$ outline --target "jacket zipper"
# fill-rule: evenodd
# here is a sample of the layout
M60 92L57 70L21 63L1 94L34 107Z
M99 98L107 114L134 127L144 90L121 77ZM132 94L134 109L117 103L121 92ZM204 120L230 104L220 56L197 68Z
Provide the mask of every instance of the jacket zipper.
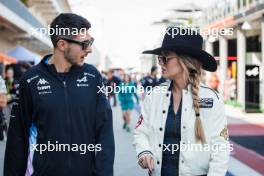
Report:
M69 138L69 143L71 147L71 133L70 135L71 127L71 120L69 110L68 98L67 87L66 81L63 81L65 98L65 102L67 110L67 125L68 129L66 130L68 130L68 134L67 134ZM69 155L68 162L70 173L71 171L71 152L69 152Z

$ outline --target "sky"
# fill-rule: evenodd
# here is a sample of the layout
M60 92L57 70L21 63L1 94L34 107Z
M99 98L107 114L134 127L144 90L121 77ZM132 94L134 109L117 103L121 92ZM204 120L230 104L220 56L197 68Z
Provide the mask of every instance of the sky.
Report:
M73 12L83 16L89 20L92 24L91 33L95 40L95 45L102 56L109 56L112 62L112 67L120 67L124 68L131 67L139 67L139 57L141 56L141 52L146 49L153 49L161 45L161 40L165 33L165 27L162 25L153 25L153 22L160 21L164 18L170 16L174 13L171 9L184 6L184 4L192 2L204 8L209 6L214 0L159 0L69 0Z

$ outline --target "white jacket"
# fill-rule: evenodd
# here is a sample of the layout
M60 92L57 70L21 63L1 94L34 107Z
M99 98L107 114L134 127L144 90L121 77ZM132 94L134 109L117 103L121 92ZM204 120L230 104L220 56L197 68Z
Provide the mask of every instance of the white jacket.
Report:
M180 150L179 163L179 176L191 176L207 174L207 176L224 176L227 170L230 150L228 139L227 122L224 111L224 106L222 98L213 90L201 83L199 90L200 106L200 115L206 139L206 146L208 147L201 151L189 150ZM151 93L145 97L142 108L142 114L134 131L134 144L138 157L139 158L145 154L152 154L154 161L154 171L152 175L157 176L161 176L163 141L168 109L170 101L171 92L168 90L171 82L169 81L154 89ZM201 145L196 142L194 133L195 113L192 107L192 96L190 86L182 91L181 135L181 143L186 144L195 144ZM164 89L159 87L164 85L166 90L158 92L157 89L164 90Z

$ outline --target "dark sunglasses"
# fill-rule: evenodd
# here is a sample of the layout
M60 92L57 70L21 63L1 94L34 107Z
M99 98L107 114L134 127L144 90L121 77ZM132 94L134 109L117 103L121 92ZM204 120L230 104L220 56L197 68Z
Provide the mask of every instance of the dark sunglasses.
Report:
M163 55L159 55L158 58L157 56L159 64L163 64L166 65L170 59L177 58L176 56L168 57L167 57Z
M94 41L94 38L92 38L89 40L82 41L78 41L67 38L61 38L61 39L71 43L74 43L80 45L82 48L82 50L85 50L89 47L91 47Z

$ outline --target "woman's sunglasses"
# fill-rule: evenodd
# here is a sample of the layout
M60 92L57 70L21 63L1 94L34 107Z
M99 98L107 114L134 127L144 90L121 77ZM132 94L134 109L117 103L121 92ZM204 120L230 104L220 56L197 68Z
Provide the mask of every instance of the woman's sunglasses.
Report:
M82 41L78 41L67 38L61 38L61 39L71 43L74 43L80 45L82 48L82 50L86 50L87 48L91 47L94 41L94 38L89 39L91 40L87 40L80 42Z
M170 59L177 58L176 56L167 57L163 55L159 55L158 58L157 56L159 64L163 64L166 65Z

